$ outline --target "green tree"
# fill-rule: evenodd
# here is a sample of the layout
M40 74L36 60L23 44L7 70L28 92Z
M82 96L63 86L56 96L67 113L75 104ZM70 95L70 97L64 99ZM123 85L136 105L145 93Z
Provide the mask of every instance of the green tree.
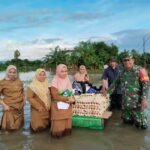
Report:
M107 45L106 43L102 42L93 42L89 41L83 42L84 41L80 42L78 46L76 47L75 48L75 52L79 54L79 56L77 60L78 60L78 64L85 64L86 66L90 66L90 69L94 69L98 68L99 69L103 68L103 66L107 61L110 56L118 56L118 51L119 51L117 46L113 45L115 44Z
M65 54L65 49L62 50L58 45L57 48L56 46L53 50L52 48L51 51L44 57L43 58L43 62L46 68L53 67L51 68L56 68L57 65L61 63L67 64L65 63L68 62L69 59L66 53Z
M20 54L19 50L15 50L14 53L14 59L18 60L17 59L19 58Z
M19 50L15 50L14 53L14 63L18 69L19 66L19 58L20 54Z
M96 56L94 47L92 42L91 41L83 42L84 41L80 42L78 46L76 48L75 46L75 51L78 57L77 56L78 60L78 65L84 64L85 65L89 68L91 69L96 66Z

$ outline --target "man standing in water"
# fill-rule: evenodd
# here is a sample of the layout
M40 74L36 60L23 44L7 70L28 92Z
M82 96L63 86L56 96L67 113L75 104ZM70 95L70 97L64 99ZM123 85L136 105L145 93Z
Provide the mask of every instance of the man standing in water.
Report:
M147 100L148 96L149 82L149 78L147 73L145 69L141 67L134 65L134 61L133 57L129 52L125 52L123 56L123 61L124 69L120 76L114 81L108 89L107 91L110 95L114 90L116 85L120 84L121 83L122 84L123 92L123 105L122 118L124 123L135 124L136 127L139 128L145 129L148 127L147 124L147 117L144 111L148 106L148 102ZM104 95L107 94L103 91L102 91Z
M121 73L123 69L121 66L119 66L115 57L111 57L109 60L109 66L105 69L103 74L102 77L102 90L104 90L104 92L107 88L107 81L108 83L108 88L112 83ZM116 109L121 110L122 108L122 92L121 85L117 85L115 88L115 89L111 95L110 97L111 99L110 110L113 110L114 108L118 108Z

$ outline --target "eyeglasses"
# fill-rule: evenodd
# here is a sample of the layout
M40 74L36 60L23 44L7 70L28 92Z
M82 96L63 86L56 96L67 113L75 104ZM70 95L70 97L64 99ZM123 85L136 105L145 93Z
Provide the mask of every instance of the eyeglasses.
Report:
M126 62L131 60L130 59L125 59L122 61Z

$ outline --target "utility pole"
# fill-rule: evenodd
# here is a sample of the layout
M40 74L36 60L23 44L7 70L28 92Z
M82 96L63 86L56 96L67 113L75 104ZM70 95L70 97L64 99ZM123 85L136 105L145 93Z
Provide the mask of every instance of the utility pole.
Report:
M143 37L143 53L144 65L143 63L145 70L147 68L146 59L146 43L150 38L150 33L149 33Z
M144 64L144 68L148 67L146 65L145 50L145 45L146 41L144 36L143 39L143 52L144 62L143 66Z

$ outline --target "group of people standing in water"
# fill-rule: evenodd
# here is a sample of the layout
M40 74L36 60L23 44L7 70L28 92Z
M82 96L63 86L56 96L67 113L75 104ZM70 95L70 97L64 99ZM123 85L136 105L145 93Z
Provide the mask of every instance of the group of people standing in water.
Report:
M12 65L8 66L6 71L6 75L4 79L0 80L0 103L3 107L3 114L1 120L1 126L0 126L2 130L10 131L19 129L23 125L24 119L24 105L26 100L28 100L31 106L31 120L30 124L32 131L37 132L49 128L50 132L53 137L61 137L65 135L70 135L72 128L72 106L75 102L75 99L71 83L68 77L68 71L67 66L63 64L59 64L56 69L56 73L51 83L48 83L48 78L44 69L37 69L33 80L27 87L26 91L24 91L23 84L21 80L19 79L16 67ZM147 101L147 96L149 79L147 74L145 70L134 65L134 59L129 54L124 57L123 61L124 69L121 74L117 74L117 76L111 80L111 86L110 83L107 89L104 83L102 85L101 92L104 96L108 93L112 94L115 89L115 85L122 84L122 93L123 101L121 104L121 109L123 109L122 118L125 123L132 123L139 127L144 129L147 128L147 124L146 117L144 113L144 109L148 106ZM83 94L87 91L85 86L91 87L96 90L100 92L100 90L93 86L89 82L89 76L84 65L80 65L79 72L75 74L75 81L81 85ZM109 70L107 70L102 77L105 80L109 80Z
M73 95L72 85L68 77L68 71L67 66L63 64L59 64L56 69L56 73L51 83L48 83L48 78L45 70L41 68L36 70L35 76L32 81L27 87L25 91L23 85L22 81L18 78L17 68L13 65L9 65L6 70L6 75L4 79L0 80L0 103L3 107L3 116L2 114L0 129L7 131L11 131L19 129L23 125L24 121L24 105L26 100L28 100L31 106L30 122L30 126L33 132L37 132L41 131L45 129L50 128L50 132L53 137L60 137L64 135L68 135L71 134L72 126L72 106L75 102L75 99ZM90 81L88 74L84 79L86 73L87 74L85 66L81 65L79 71L75 76L75 81L82 83Z
M3 107L3 114L1 120L1 129L8 131L16 130L20 128L24 121L24 105L27 98L31 106L31 121L30 125L32 130L36 132L43 130L50 127L50 132L52 136L56 137L60 137L64 135L67 135L71 133L72 125L72 109L71 105L75 102L74 96L72 94L72 86L70 81L68 77L68 73L67 66L63 64L59 64L56 69L56 74L53 79L51 85L49 85L48 80L45 69L37 69L35 76L31 83L27 86L26 93L24 92L23 85L22 81L18 78L17 73L17 68L12 65L8 66L6 71L6 75L4 79L0 81L0 90L1 96L0 103ZM58 109L58 103L61 102L63 103L59 105L67 104L68 108Z
M52 136L56 137L60 137L67 134L71 134L72 124L72 108L71 106L75 101L72 90L72 85L68 77L68 70L66 65L61 64L56 67L56 74L50 84L48 82L48 78L45 70L40 68L36 70L35 76L32 81L27 87L26 92L24 90L22 81L19 79L16 66L11 65L7 66L6 75L4 79L0 80L0 94L1 96L0 103L3 107L3 113L1 121L1 129L10 131L19 129L23 125L24 119L24 105L26 100L28 100L31 106L31 121L30 125L32 130L35 132L43 130L51 126L50 132ZM75 76L75 80L80 82L89 81L89 77L84 78L85 74L87 74L85 66L82 65L80 68L81 74L77 73ZM64 105L68 108L58 108Z

